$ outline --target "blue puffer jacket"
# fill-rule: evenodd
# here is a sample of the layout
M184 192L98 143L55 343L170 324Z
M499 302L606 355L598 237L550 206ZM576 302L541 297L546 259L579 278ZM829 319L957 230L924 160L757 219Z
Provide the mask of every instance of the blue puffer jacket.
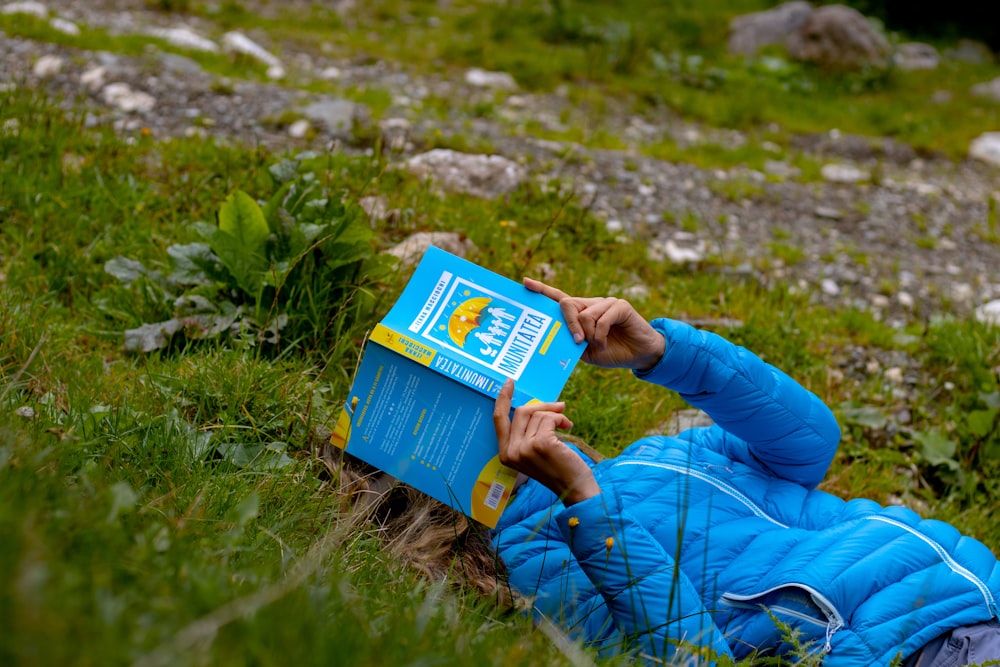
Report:
M603 493L566 509L549 490L531 480L519 490L495 531L494 542L508 569L512 588L533 600L534 610L607 653L631 649L651 660L679 659L678 644L704 655L744 657L758 650L780 653L788 649L777 621L786 624L816 651L825 651L824 664L833 667L888 665L898 656L907 656L944 631L996 617L1000 586L1000 565L987 547L942 522L927 520L902 507L884 508L869 500L845 501L815 488L827 471L840 435L831 410L787 375L723 338L662 318L652 322L668 342L662 361L641 377L674 390L714 419L715 426L688 430L676 437L651 436L636 442L620 455L592 467Z

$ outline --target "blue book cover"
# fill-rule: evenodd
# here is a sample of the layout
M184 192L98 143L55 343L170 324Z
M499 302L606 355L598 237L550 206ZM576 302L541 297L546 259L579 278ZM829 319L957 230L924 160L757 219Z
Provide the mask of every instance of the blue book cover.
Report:
M586 346L575 342L565 325L558 304L520 284L434 247L428 250L395 305L373 331L331 442L339 447L488 526L494 527L510 496L517 473L500 464L492 417L495 398L507 377L515 380L514 408L534 400L555 401Z

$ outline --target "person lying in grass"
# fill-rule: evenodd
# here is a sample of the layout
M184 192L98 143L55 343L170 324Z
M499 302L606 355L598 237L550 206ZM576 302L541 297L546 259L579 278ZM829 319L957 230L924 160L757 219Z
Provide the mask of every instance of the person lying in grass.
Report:
M498 396L494 417L501 462L526 475L490 539L505 567L511 588L530 602L534 614L549 619L603 653L634 651L646 662L715 662L788 653L792 635L830 667L885 665L965 665L1000 659L1000 565L990 549L945 523L926 519L903 507L883 507L868 499L844 500L817 489L836 451L840 430L830 409L785 373L721 337L669 319L644 320L628 302L612 298L576 298L530 278L524 285L557 301L576 340L589 343L582 360L598 366L631 369L638 379L668 387L713 418L714 426L690 429L675 437L655 436L640 439L615 457L595 463L558 433L572 426L565 403L535 403L510 412L513 383L508 381Z

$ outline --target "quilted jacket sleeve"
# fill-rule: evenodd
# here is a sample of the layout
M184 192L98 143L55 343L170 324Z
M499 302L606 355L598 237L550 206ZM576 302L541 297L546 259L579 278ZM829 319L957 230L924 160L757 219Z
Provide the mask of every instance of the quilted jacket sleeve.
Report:
M744 348L735 345L717 335L696 329L684 323L667 319L656 319L652 325L665 336L666 346L664 355L655 367L636 376L677 391L687 402L709 414L719 427L703 431L698 444L716 449L731 458L811 488L822 480L835 453L840 435L839 428L831 411L821 400L783 372Z
M647 530L616 502L612 493L607 492L558 511L555 518L563 537L587 577L603 598L617 628L628 640L628 645L649 662L660 664L679 658L687 664L685 658L698 655L700 664L713 663L719 657L733 655L690 581Z

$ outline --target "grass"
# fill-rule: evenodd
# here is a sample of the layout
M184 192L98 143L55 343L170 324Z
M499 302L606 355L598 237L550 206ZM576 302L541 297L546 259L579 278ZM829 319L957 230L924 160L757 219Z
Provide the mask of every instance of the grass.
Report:
M285 155L196 139L125 138L86 125L81 113L64 111L22 87L0 98L0 265L0 627L0 663L101 665L329 663L542 664L565 664L566 658L525 619L461 588L426 582L383 550L374 532L349 528L318 451L334 410L346 394L363 335L402 287L402 273L379 281L380 300L346 302L329 346L293 344L277 353L251 336L179 343L152 355L129 355L122 351L122 329L170 316L173 307L141 280L126 289L103 269L108 260L123 255L166 273L169 245L197 241L192 223L212 220L222 201L237 187L264 201L279 187L268 169ZM768 288L709 266L695 272L647 260L645 245L613 238L579 201L533 182L494 202L437 193L389 165L377 150L371 156L322 155L298 167L348 204L374 194L402 214L377 223L375 247L384 248L418 230L457 231L475 243L472 259L509 276L545 274L568 292L595 294L640 282L651 289L640 310L687 319L743 322L720 332L787 370L836 408L845 441L824 488L841 495L905 501L974 534L995 550L1000 546L1000 529L988 510L1000 494L997 472L1000 331L941 317L899 332L860 311L822 309L782 286ZM845 115L844 131L880 131L911 139L942 110L914 104L901 87L933 89L946 75L970 82L979 71L964 68L912 79L898 73L863 90L850 90L860 79L838 81L810 97L752 77L764 76L719 54L715 29L757 2L675 6L663 35L616 24L616 11L603 3L573 3L578 17L542 15L529 3L458 3L445 15L432 3L397 1L364 5L352 20L384 31L378 41L362 29L342 30L344 19L319 9L294 29L290 15L264 22L229 2L214 17L226 28L261 26L277 39L331 40L336 51L402 59L420 71L450 71L474 63L514 72L523 85L540 90L569 83L600 117L599 97L622 94L647 113L664 103L701 121L747 127L774 120L787 131L812 131L833 121L822 105L834 98ZM685 403L673 395L635 382L626 374L580 368L564 391L578 434L609 455L649 432L658 432ZM913 359L915 396L907 421L883 375L852 371L855 352ZM710 165L761 167L769 154L754 140L736 151L712 146L680 152L667 141L648 152ZM565 137L615 149L625 146L611 122L563 117ZM984 112L950 119L954 128L919 145L949 152L996 113L975 101ZM677 70L656 71L641 54L679 50L705 54ZM137 44L88 30L73 46L134 52ZM716 183L718 195L751 202L763 192L757 184L736 180ZM7 33L57 40L41 23L0 16ZM430 145L485 149L478 137L459 134L416 138ZM775 258L791 264L802 256L779 229L771 246ZM690 232L706 225L690 212L666 210L664 216ZM932 456L938 432L956 445L949 460ZM997 207L991 204L981 235L995 244ZM456 114L493 115L493 106L471 104ZM209 15L195 3L162 3L164 7ZM913 114L908 131L896 110L906 104ZM390 104L378 90L369 94L374 106ZM783 145L770 130L750 135ZM428 100L447 119L444 100ZM813 80L806 70L781 75Z

